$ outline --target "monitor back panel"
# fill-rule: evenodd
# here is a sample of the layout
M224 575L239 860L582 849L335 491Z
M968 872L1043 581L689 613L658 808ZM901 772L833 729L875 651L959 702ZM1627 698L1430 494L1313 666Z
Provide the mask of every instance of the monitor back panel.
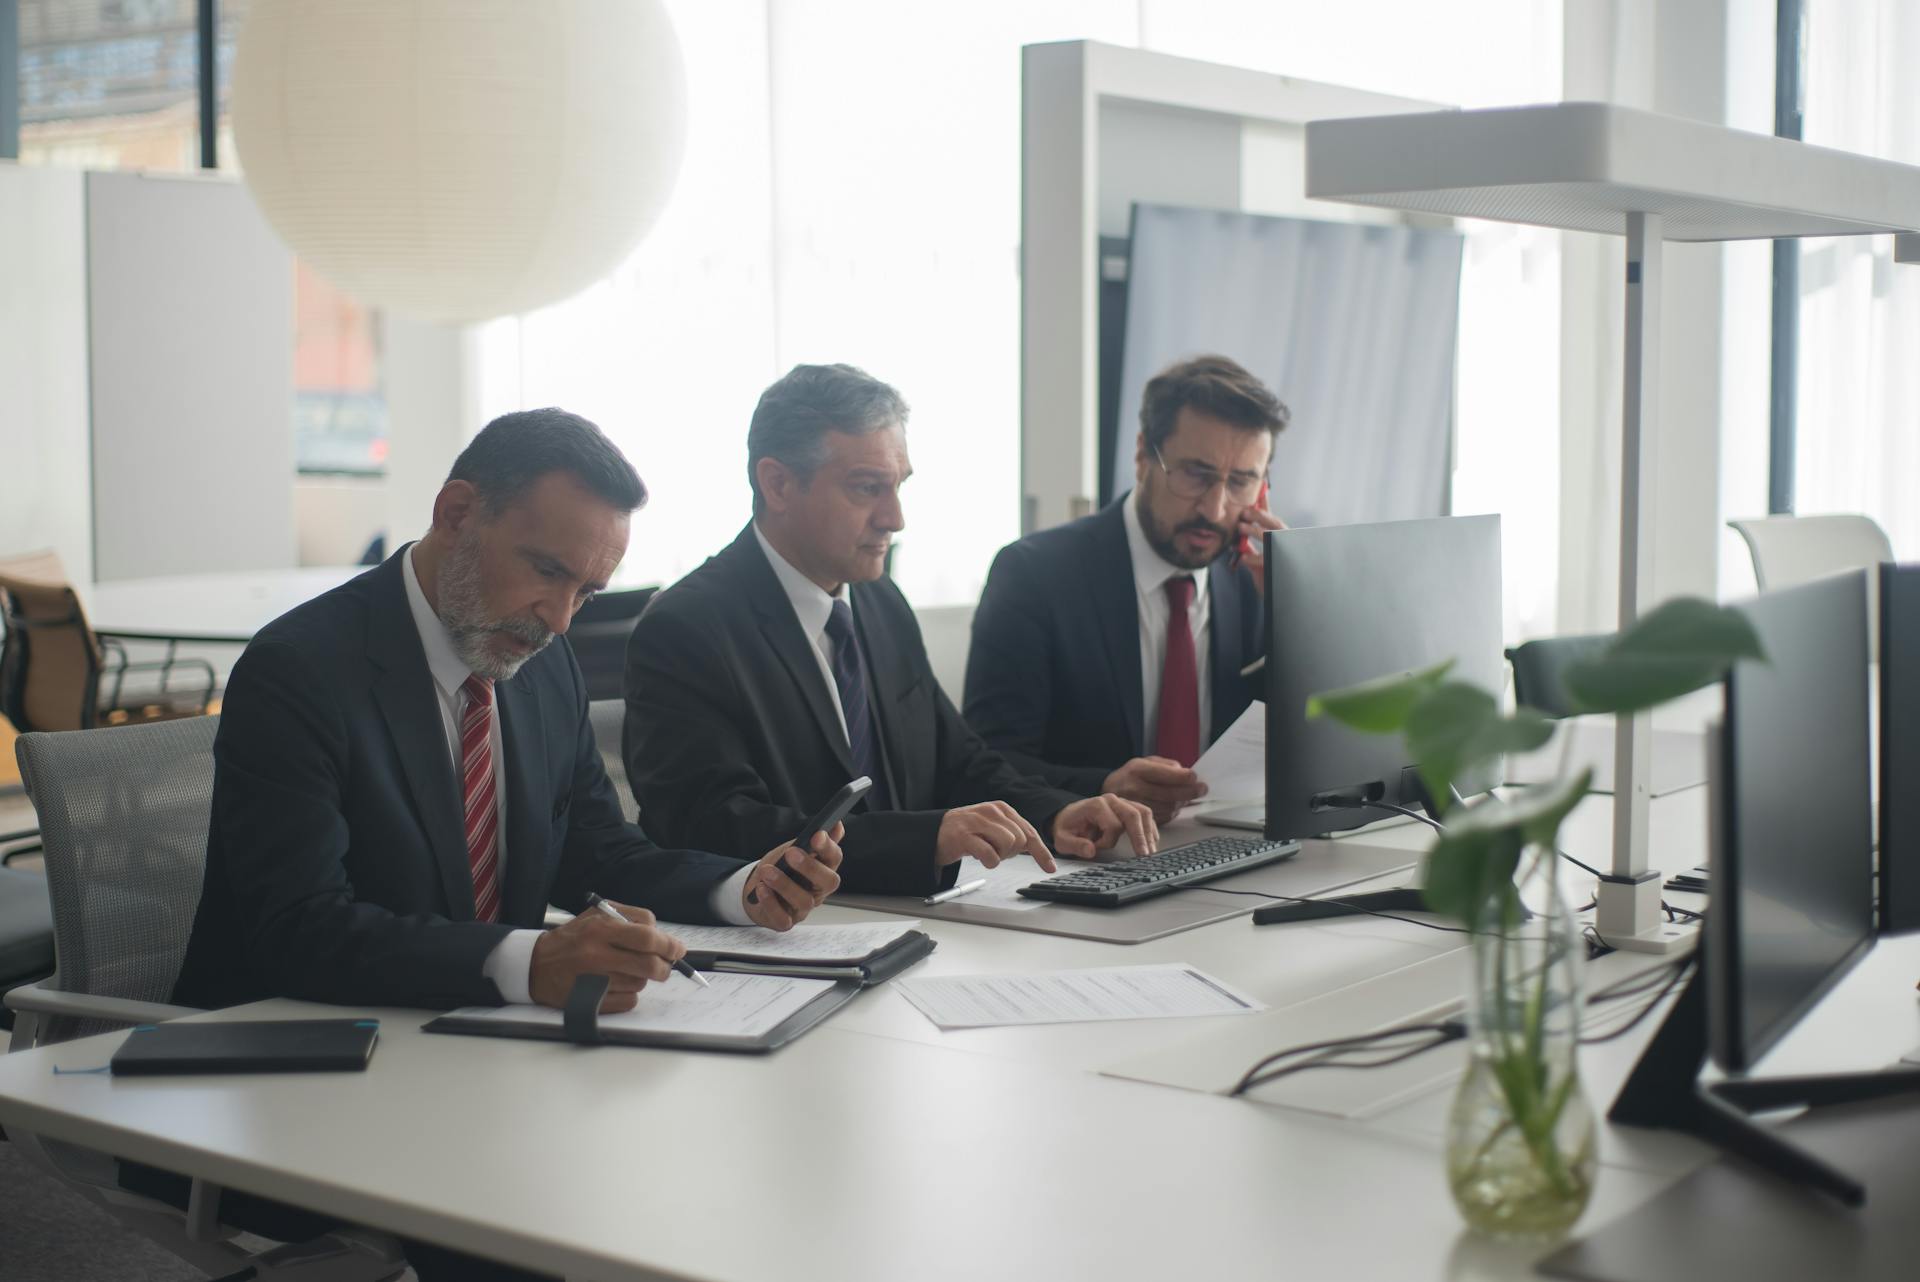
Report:
M1880 566L1880 808L1879 865L1880 929L1891 934L1920 930L1920 564Z
M1306 719L1308 696L1393 674L1408 673L1454 659L1451 676L1497 692L1503 684L1500 518L1488 515L1275 531L1267 537L1269 632L1267 666L1267 834L1278 839L1354 828L1384 817L1380 810L1317 809L1309 803L1316 795L1379 785L1383 800L1402 805L1416 804L1406 751L1400 736L1364 734L1325 718ZM1462 792L1481 791L1497 778L1461 781Z
M1737 663L1728 675L1722 756L1715 780L1714 904L1708 922L1712 1054L1729 1071L1749 1068L1854 963L1871 940L1874 928L1865 574L1855 572L1764 595L1742 608L1760 635L1767 661Z

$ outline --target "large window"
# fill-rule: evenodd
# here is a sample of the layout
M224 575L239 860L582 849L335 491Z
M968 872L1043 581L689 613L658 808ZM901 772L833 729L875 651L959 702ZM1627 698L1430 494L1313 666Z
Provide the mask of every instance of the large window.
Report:
M198 165L196 0L19 0L21 161L98 169L190 170Z
M1469 105L1559 97L1558 5L1499 0L1469 25L1417 0L1374 0L1345 7L1299 2L1065 0L974 4L934 21L923 7L878 0L668 0L687 60L691 114L687 159L667 212L630 261L580 297L483 330L483 411L560 403L598 420L634 457L655 497L637 521L625 575L668 582L701 563L749 519L745 427L760 389L797 361L849 361L896 385L914 408L908 434L916 474L904 492L908 527L900 538L894 574L916 605L973 601L996 550L1019 534L1019 262L1021 45L1046 40L1095 39ZM1557 239L1552 233L1492 226L1470 228L1463 296L1456 510L1507 513L1509 632L1551 630L1557 534ZM1418 30L1418 39L1381 43L1378 30Z

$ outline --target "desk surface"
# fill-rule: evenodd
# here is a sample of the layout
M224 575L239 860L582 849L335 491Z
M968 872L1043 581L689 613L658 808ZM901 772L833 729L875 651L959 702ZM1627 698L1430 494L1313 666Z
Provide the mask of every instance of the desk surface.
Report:
M124 638L212 643L244 643L273 619L365 571L363 566L339 566L153 577L94 584L81 590L89 621L97 633Z
M1468 1280L1524 1277L1546 1248L1497 1247L1464 1234L1441 1175L1444 1088L1361 1122L1103 1075L1098 1070L1184 1039L1216 1037L1229 1020L1183 1020L939 1032L889 986L869 991L800 1043L763 1058L423 1035L421 1011L382 1011L382 1043L367 1074L153 1080L53 1075L50 1068L103 1064L121 1033L0 1058L0 1120L525 1265L601 1279L680 1277L746 1282L963 1278L1160 1279L1172 1276ZM928 924L941 947L916 974L952 974L1169 960L1194 962L1282 1008L1453 957L1461 937L1369 918L1260 929L1242 918L1130 947L942 922ZM1789 1068L1860 1051L1869 1067L1920 1041L1908 970L1920 963L1920 940L1882 948L1768 1061ZM1712 1155L1691 1140L1609 1131L1587 1228L1633 1209ZM1657 1020L1582 1060L1591 1103L1601 1112ZM1697 791L1655 802L1655 834L1677 844L1703 815ZM1608 807L1600 798L1574 817L1569 842L1603 841ZM274 1001L211 1018L335 1014L334 1009ZM1403 828L1366 837L1421 842L1419 832ZM826 908L822 920L861 920L857 910Z

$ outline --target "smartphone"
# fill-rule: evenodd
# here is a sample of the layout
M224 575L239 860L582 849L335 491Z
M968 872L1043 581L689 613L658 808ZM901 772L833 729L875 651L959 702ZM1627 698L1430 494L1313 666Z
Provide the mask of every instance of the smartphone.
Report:
M1243 532L1238 538L1235 547L1236 563L1243 561L1252 553L1251 538ZM1253 505L1263 511L1268 510L1269 483L1264 478Z
M860 776L847 783L814 814L808 819L791 844L805 852L816 834L841 822L857 802L869 792L873 782L869 776ZM798 878L799 874L784 856L780 862L781 869ZM748 902L758 902L758 888L748 891Z

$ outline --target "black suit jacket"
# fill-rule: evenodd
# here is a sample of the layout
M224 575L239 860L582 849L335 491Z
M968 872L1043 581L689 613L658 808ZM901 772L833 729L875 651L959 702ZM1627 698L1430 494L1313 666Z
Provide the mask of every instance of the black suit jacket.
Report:
M1016 766L1080 794L1098 794L1111 770L1152 750L1145 742L1137 591L1122 509L1130 494L1092 515L1011 543L996 556L974 618L964 694L966 722ZM1257 690L1257 679L1242 678L1241 669L1265 653L1264 601L1247 569L1222 558L1209 566L1211 733L1218 737L1243 713Z
M540 927L547 903L578 911L590 889L682 921L711 921L708 893L740 863L705 853L661 850L625 820L591 735L581 673L565 641L552 644L496 689L504 759L505 849L500 923L477 923L457 786L433 682L406 595L400 560L405 548L381 566L281 617L257 635L231 672L216 740L211 826L203 889L174 1000L215 1007L277 995L347 1004L445 1006L499 1003L500 991L482 972L486 957L511 929Z
M654 599L629 639L624 750L630 783L649 827L668 841L684 841L753 859L794 836L807 818L854 775L848 747L811 643L749 524L729 547ZM1053 816L1076 798L1019 773L970 731L933 676L916 620L897 586L885 579L852 585L853 616L867 666L893 809L875 814L862 804L846 821L842 886L872 893L924 893L952 882L957 866L935 869L936 836L946 810L988 800L1008 801L1045 836Z

